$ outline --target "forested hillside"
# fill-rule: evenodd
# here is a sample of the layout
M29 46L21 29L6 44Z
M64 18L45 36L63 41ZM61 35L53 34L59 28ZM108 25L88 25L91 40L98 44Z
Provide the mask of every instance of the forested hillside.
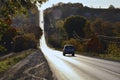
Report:
M107 53L108 49L110 49L111 44L115 44L114 46L114 48L116 44L116 49L119 45L120 41L120 9L118 8L110 7L106 9L98 8L90 8L81 4L82 3L66 3L68 4L62 3L61 2L57 4L52 6L51 8L47 8L44 12L44 18L45 28L46 38L49 45L55 48L62 48L64 44L71 44L75 45L78 51L84 51L102 53ZM118 50L120 50L119 47Z

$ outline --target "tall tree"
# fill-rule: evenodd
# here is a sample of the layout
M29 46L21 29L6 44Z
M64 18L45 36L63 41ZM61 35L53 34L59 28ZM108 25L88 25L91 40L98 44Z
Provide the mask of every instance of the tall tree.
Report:
M111 6L110 4L109 9L115 9L115 8L112 4Z
M75 34L79 35L80 37L84 37L85 33L84 35L84 30L83 29L85 26L87 21L88 20L83 17L79 16L72 16L67 18L66 18L64 23L64 27L67 33L69 38L72 38L74 35Z

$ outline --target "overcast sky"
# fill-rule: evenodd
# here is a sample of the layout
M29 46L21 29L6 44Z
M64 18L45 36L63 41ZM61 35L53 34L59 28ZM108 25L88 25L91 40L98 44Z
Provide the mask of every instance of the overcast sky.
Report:
M53 4L56 4L60 2L67 3L69 2L74 3L78 2L83 4L85 6L96 8L100 8L98 7L104 8L108 8L110 4L111 5L114 5L114 7L119 8L120 8L120 0L49 0L48 2L44 3L41 7L41 9L45 9L49 7L52 7Z

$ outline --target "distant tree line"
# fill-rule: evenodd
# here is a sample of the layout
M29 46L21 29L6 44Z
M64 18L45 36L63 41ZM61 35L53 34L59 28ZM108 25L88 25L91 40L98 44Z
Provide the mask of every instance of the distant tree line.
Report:
M113 53L112 48L114 48L118 51L120 50L119 45L120 44L116 44L112 46L112 44L115 44L108 41L109 42L107 42L99 37L99 35L112 36L110 37L115 36L120 37L120 33L119 30L120 26L120 22L112 22L106 21L102 19L98 18L96 20L92 21L91 21L86 18L82 16L76 15L72 16L70 16L64 19L63 21L62 19L57 21L56 20L56 24L54 28L51 28L50 33L52 29L53 31L54 32L49 35L47 35L47 40L49 45L53 47L58 49L62 49L65 44L70 44L74 45L77 51L81 52L85 52L102 53L109 53L113 55L118 55L119 57L119 54L117 53ZM48 32L49 34L49 29ZM95 53L94 55L96 55Z
M93 56L116 60L116 59L120 60L120 43L119 39L120 35L120 9L118 8L116 8L112 5L110 5L108 9L104 9L100 8L96 9L87 7L88 6L84 6L80 3L59 3L50 8L47 8L44 12L45 28L44 26L46 39L49 46L57 49L62 50L64 45L67 44L71 44L75 46L77 53ZM106 39L107 38L109 39Z

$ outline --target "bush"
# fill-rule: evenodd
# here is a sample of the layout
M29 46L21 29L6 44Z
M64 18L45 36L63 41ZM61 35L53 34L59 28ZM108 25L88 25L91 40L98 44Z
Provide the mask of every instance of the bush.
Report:
M96 35L95 35L91 38L92 39L88 41L86 46L86 50L90 52L94 52L97 53L95 52L99 53L103 52L104 48L102 43Z
M22 35L19 36L16 36L14 39L14 51L18 52L19 51L25 50L31 48L37 48L37 42L35 38L34 34L30 33Z
M2 37L2 43L6 43L2 45L4 45L4 46L7 50L7 52L11 52L12 51L13 39L17 34L17 32L15 28L11 27L9 27L5 32Z
M109 44L107 51L108 52L108 56L111 57L119 57L120 59L120 49L117 45L112 43L113 44Z
M0 45L0 53L6 53L7 49L4 47Z

